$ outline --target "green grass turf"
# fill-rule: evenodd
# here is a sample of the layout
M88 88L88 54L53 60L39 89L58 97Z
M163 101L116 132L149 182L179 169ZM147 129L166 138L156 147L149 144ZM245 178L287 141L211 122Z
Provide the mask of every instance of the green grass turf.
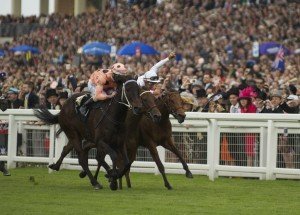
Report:
M104 189L96 191L90 186L87 179L80 179L78 176L79 171L72 171L64 170L50 174L46 168L20 168L11 170L12 176L8 177L0 176L0 215L9 214L110 214L229 214L300 214L300 182L292 180L262 181L251 179L244 179L238 178L232 179L224 178L220 178L213 182L209 181L207 177L194 175L194 179L187 179L182 175L174 175L168 174L167 176L174 189L170 191L164 188L161 175L145 174L139 174L135 173L131 175L133 188L129 189L125 187L124 190L112 191L108 188L108 184L101 173L100 178L101 182L104 186ZM35 181L29 180L30 176L33 176Z

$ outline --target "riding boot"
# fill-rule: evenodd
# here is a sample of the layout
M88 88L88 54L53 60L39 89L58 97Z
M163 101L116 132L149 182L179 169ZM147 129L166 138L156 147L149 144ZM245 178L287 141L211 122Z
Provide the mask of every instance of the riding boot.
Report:
M92 104L94 101L92 97L86 101L79 109L80 113L84 116L86 116L88 113L89 108L90 104Z
M10 176L11 175L5 167L4 163L2 160L0 163L0 171L4 173L2 174L5 176Z

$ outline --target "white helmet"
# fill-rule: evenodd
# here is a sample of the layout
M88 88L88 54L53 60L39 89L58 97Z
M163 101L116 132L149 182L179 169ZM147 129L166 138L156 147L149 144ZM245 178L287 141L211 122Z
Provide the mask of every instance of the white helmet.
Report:
M144 76L144 81L150 82L153 83L159 83L160 81L160 80L158 76L155 72L149 71L145 73Z

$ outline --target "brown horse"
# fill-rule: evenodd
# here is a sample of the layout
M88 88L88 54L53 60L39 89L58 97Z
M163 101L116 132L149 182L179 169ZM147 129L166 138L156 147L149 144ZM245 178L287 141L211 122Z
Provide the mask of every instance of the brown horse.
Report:
M170 113L181 123L184 121L185 117L182 100L178 92L172 91L164 92L161 97L156 100L156 103L162 115L161 119L159 123L154 123L150 121L147 117L142 117L137 126L136 132L131 134L129 138L127 138L126 144L128 156L131 164L135 160L138 147L141 146L145 147L150 150L151 155L163 177L165 187L169 189L173 189L172 188L166 177L164 167L159 157L158 152L156 148L158 146L162 146L172 152L178 157L182 164L186 172L186 177L193 178L192 174L189 169L186 163L181 154L175 146L172 136L172 126L169 117ZM124 175L126 176L127 186L131 188L131 184L129 175L129 171ZM120 178L119 183L120 189L122 186L122 182ZM121 165L121 160L118 160L118 164ZM129 117L134 117L131 113Z
M78 155L79 163L87 174L91 183L95 189L103 188L92 175L88 166L88 156L82 148L82 140L85 139L96 144L97 152L97 157L101 157L104 154L109 154L113 162L116 162L117 154L115 150L116 146L110 144L113 140L118 139L118 133L122 130L128 107L132 109L135 114L138 114L142 107L142 102L139 96L139 87L136 82L136 81L127 76L114 75L113 77L117 84L117 92L116 96L108 100L102 101L101 108L91 110L87 123L84 123L80 121L75 109L75 99L83 94L76 94L67 100L59 114L53 115L46 109L34 110L36 116L47 124L59 124L62 130L66 135L69 141L68 145L64 147L64 151L70 151L65 147L70 147L70 145L75 149ZM109 172L110 179L114 181L119 177L119 173L114 168L114 172ZM125 166L129 164L126 150L122 150ZM102 160L98 160L98 162L108 167Z

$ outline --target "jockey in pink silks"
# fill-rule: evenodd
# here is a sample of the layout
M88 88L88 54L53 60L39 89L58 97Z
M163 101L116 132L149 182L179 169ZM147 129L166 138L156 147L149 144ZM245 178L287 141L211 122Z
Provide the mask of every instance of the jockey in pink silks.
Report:
M119 63L115 63L111 68L112 69L105 69L95 70L90 77L88 84L88 89L91 93L91 98L86 101L80 108L80 112L84 115L86 115L88 107L91 103L103 100L109 99L115 96L117 92L113 90L117 87L116 86L112 76L114 73L117 74L125 75L127 71L124 64Z

